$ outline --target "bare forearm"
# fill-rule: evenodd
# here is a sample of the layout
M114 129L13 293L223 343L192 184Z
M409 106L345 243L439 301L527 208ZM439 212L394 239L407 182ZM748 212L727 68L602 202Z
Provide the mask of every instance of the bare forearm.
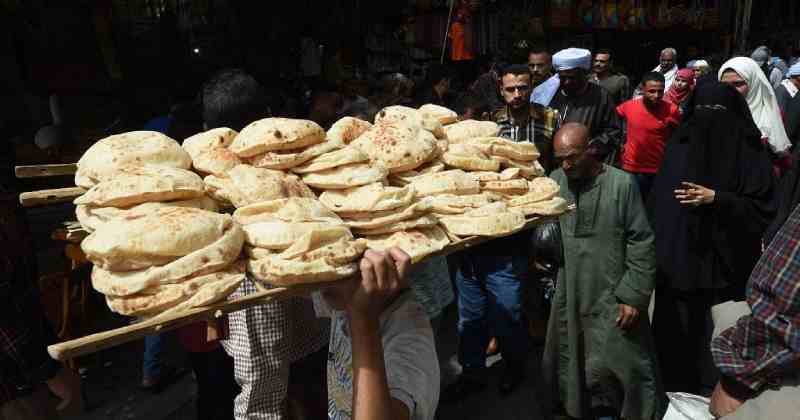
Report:
M354 413L353 420L394 420L398 418L393 412L391 399L388 388L382 344L378 327L378 320L355 317L351 320L352 334L353 368Z

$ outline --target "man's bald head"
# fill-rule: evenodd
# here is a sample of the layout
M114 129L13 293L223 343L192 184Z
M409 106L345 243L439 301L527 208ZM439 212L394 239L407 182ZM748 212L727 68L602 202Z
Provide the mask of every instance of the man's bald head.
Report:
M587 179L597 174L602 167L601 163L594 157L592 153L589 153L590 131L586 125L579 123L572 122L564 125L559 129L554 138L554 155L567 177L573 180Z
M583 150L587 147L590 137L590 131L588 127L582 123L570 122L563 125L556 133L554 139L554 148L558 149L560 142L562 147L576 147Z

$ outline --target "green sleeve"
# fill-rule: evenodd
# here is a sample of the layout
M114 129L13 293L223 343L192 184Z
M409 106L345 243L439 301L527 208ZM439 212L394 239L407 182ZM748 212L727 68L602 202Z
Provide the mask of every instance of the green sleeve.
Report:
M654 235L650 227L639 190L633 178L627 174L623 174L628 179L623 179L621 189L619 205L624 206L620 211L625 227L626 254L625 259L625 272L615 291L615 295L619 301L644 311L648 306L655 282L655 256Z

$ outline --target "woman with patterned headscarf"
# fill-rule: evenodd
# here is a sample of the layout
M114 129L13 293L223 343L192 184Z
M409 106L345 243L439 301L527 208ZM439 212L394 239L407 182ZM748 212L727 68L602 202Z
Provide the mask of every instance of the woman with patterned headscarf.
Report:
M665 94L664 99L678 106L682 113L685 113L685 107L688 102L687 101L694 89L695 85L695 74L693 69L689 68L684 68L677 72L675 80L670 88Z

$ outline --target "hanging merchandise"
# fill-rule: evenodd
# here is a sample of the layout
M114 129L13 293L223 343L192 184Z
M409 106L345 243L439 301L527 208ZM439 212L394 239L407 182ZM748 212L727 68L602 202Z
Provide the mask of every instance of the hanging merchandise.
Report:
M451 43L451 61L461 61L472 60L476 57L473 48L472 19L472 9L469 0L460 0L457 7L454 12L452 22L450 26L449 36Z
M619 27L619 20L617 0L596 0L594 6L594 27L598 29L615 29Z
M550 23L552 28L568 28L572 26L573 18L573 8L574 0L553 0L550 7Z
M579 0L578 11L579 26L589 28L593 27L594 17L593 19L594 11L594 4L593 0Z

